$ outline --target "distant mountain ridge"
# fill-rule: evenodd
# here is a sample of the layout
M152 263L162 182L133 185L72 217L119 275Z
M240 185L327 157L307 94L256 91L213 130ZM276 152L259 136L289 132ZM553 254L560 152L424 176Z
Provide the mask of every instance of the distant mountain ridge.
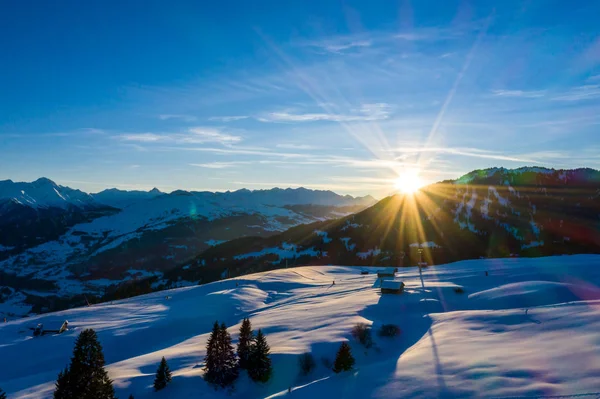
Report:
M140 190L122 190L115 188L106 189L97 193L86 193L80 190L60 185L44 176L32 182L14 182L10 180L0 181L0 201L11 200L16 203L37 208L65 208L72 206L79 208L109 206L121 209L135 203L168 194L156 188L148 191ZM321 190L311 190L303 187L283 189L279 188L256 190L242 189L234 191L218 192L175 190L169 194L184 194L188 193L207 200L225 201L229 205L259 204L279 206L286 205L308 205L347 206L371 204L376 201L372 196L356 197L348 195L342 196L331 191Z
M94 194L89 194L98 202L113 207L121 209L140 201L151 199L163 194L165 194L156 188L149 191L131 190L131 191L116 189L118 188L110 188Z
M418 249L422 247L424 258L430 265L483 257L533 256L581 253L600 253L600 172L592 169L557 170L537 167L515 169L495 168L474 171L455 180L449 180L428 186L415 196L393 195L362 211L343 218L294 227L283 233L268 237L249 237L233 240L208 249L191 264L171 271L166 276L165 285L174 284L178 281L211 281L226 273L231 276L278 268L287 265L325 265L330 264L403 266L416 264L420 259Z
M24 182L14 182L11 180L0 181L0 201L5 201L10 200L18 204L35 208L46 208L55 207L64 209L70 206L85 208L97 207L98 205L92 196L79 190L59 185L47 178L42 177L30 183Z
M43 304L79 293L101 294L111 286L134 279L158 275L196 256L204 250L219 243L245 236L270 236L300 224L341 217L363 209L376 201L371 197L342 196L329 191L316 191L305 189L242 190L220 193L177 190L167 194L156 189L148 191L128 191L109 189L93 195L59 185L45 177L29 183L0 182L0 285L14 291L9 298L0 298L0 313L3 303L12 300L23 303L23 294L29 303ZM32 293L40 287L45 289L42 298Z

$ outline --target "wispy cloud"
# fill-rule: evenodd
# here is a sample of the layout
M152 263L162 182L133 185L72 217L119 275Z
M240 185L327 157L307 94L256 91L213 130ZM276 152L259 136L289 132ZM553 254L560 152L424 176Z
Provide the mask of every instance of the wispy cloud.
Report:
M400 155L395 159L406 159L406 155L421 153L427 153L446 154L488 159L517 162L536 163L539 161L518 156L519 155L509 155L491 151L474 148L463 148L441 147L421 147L423 148L415 147L411 148L407 147L408 148L401 148L393 149L392 151Z
M371 121L389 119L391 112L391 105L384 103L375 103L373 104L362 104L359 109L351 113L303 113L281 112L273 112L261 117L256 118L260 121L265 122L312 122L319 121L342 122Z
M217 117L211 117L207 119L211 121L229 122L241 120L249 118L249 116L215 116Z
M279 148L285 149L302 150L313 150L319 148L312 145L304 144L287 143L283 143L281 144L277 144L276 147Z
M237 143L242 141L242 137L223 133L219 131L214 129L200 128L193 128L189 130L191 134L184 137L182 142L191 143L207 143L211 142L226 143Z
M245 155L291 158L301 158L306 156L305 154L277 152L266 150L233 146L221 148L209 147L191 147L184 146L180 147L162 147L161 150L172 151L183 151L204 152L216 154Z
M542 90L536 91L512 90L505 90L499 89L501 90L492 90L493 95L499 97L504 97L527 98L540 98L546 96L546 91Z
M130 142L150 143L161 142L165 143L169 142L179 144L197 144L210 143L233 144L242 141L242 137L228 134L212 128L207 128L198 127L189 129L184 133L163 134L149 133L138 133L122 134L116 137L123 141Z
M556 96L551 99L559 101L579 101L595 99L600 98L600 85L593 84L595 85L586 85L575 87L562 94Z
M370 40L361 40L354 38L347 37L349 38L340 38L319 42L312 42L308 43L308 46L328 53L339 54L349 51L372 46L373 42Z
M402 40L411 41L417 41L429 39L431 37L428 35L416 33L400 33L395 35L394 34L394 38Z
M123 134L118 136L118 138L124 141L138 142L147 143L160 141L164 140L169 137L167 136L151 133L133 133L129 134Z
M191 115L179 114L162 114L158 116L160 120L164 120L177 119L182 120L186 122L192 122L197 120L197 117Z
M248 164L252 162L238 161L234 161L232 162L221 162L199 163L192 163L188 165L192 166L201 167L201 168L218 169L231 168L239 165Z

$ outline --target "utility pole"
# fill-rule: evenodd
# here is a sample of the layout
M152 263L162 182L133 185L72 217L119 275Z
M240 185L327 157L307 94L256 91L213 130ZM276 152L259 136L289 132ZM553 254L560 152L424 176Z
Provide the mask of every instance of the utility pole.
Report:
M420 258L418 265L420 276L421 281L422 285L422 288L424 288L424 282L422 274L423 260L423 249L421 245L419 245L418 251Z

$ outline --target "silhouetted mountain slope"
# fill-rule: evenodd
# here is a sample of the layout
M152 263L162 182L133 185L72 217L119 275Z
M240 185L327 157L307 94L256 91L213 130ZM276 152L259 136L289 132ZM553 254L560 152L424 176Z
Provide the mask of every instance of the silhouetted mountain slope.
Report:
M341 219L298 226L280 234L266 238L247 238L230 241L204 251L193 264L168 273L171 280L207 281L217 278L223 274L234 275L298 264L388 265L399 266L416 264L419 260L418 248L422 246L424 259L431 264L483 257L534 256L570 253L600 253L600 172L591 169L557 170L538 168L523 168L511 170L497 168L472 172L456 180L431 185L415 195L397 195L386 198L366 210Z

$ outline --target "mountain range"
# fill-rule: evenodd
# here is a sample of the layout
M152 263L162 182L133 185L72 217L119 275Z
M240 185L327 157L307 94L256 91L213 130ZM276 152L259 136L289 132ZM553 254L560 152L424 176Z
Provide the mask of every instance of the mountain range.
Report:
M305 189L240 190L225 193L178 191L164 193L156 189L148 191L126 191L111 189L92 194L59 185L45 177L30 183L0 181L0 286L4 286L0 299L5 304L30 303L49 304L78 295L103 295L109 286L161 273L192 259L206 249L221 242L245 236L269 236L286 230L296 225L348 215L373 204L375 200L369 196L357 198L339 195L329 191L317 191ZM8 306L6 313L23 313Z
M487 257L534 256L557 254L600 252L600 172L592 169L560 170L538 168L492 169L474 171L459 178L430 185L413 195L396 194L376 202L372 197L352 198L331 192L303 189L241 190L223 193L178 191L164 193L156 189L148 191L124 191L113 189L91 194L58 185L45 177L29 183L0 182L0 285L0 311L11 316L72 306L94 297L115 298L158 289L204 283L227 277L297 265L323 265L327 264L409 266L422 261L432 264Z
M600 172L592 169L558 170L539 168L526 168L514 169L493 168L474 171L456 180L437 183L424 188L414 196L397 194L386 198L369 208L346 217L294 227L280 234L267 237L246 237L230 241L206 250L192 264L182 266L167 273L165 283L169 286L184 280L206 282L225 276L233 276L295 265L365 265L410 266L423 261L431 265L468 259L600 252Z

